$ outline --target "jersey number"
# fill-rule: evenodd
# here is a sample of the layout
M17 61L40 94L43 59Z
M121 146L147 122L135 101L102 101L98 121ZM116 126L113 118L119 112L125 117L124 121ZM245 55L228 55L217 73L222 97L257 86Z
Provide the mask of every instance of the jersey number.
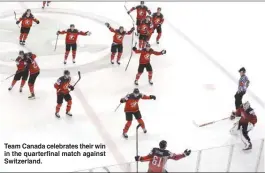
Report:
M160 157L154 156L152 162L152 164L158 167L162 166L161 165L162 158Z
M32 63L33 68L36 69L38 68L37 64L34 60Z

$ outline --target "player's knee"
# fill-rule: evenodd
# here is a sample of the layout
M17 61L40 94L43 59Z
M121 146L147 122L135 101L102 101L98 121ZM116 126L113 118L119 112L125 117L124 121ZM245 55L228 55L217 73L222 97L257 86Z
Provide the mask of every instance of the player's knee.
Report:
M60 108L62 105L62 103L57 103L57 104L56 108Z

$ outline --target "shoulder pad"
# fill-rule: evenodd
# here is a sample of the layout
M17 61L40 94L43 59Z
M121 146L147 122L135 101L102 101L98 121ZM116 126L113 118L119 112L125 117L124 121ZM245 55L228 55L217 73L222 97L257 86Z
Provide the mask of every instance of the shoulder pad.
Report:
M73 32L76 33L80 32L76 29L75 28Z
M70 27L68 30L67 28L67 32L71 32L71 31Z

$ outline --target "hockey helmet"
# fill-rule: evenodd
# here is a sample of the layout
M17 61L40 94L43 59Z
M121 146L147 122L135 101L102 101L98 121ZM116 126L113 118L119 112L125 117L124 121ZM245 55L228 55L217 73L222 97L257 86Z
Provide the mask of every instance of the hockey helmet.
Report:
M64 75L70 75L70 71L68 70L64 70Z
M243 109L246 110L250 108L250 104L247 100L244 104L243 102Z
M163 140L161 141L160 141L159 145L160 149L165 149L167 146L167 141Z
M31 14L31 9L27 9L26 12L30 12Z
M239 69L239 72L244 72L245 74L246 70L243 66L242 68Z
M23 50L20 50L19 53L19 55L24 55L25 54Z
M32 52L29 52L25 54L27 57L31 58L32 56Z
M158 6L157 11L161 11L161 7L159 7Z
M75 25L74 24L70 24L70 27L75 27Z
M133 90L133 94L138 95L140 94L140 92L138 88L136 88Z
M144 1L140 1L140 4L143 5L144 5Z

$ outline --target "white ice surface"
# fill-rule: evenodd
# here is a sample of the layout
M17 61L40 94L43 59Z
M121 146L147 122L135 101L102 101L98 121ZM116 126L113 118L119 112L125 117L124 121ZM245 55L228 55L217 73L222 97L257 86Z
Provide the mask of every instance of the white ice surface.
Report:
M154 71L154 86L148 86L146 72L141 76L139 88L142 93L157 95L157 101L140 101L141 111L148 130L147 134L139 133L139 153L144 156L163 139L168 140L168 149L177 153L189 148L194 150L237 143L233 157L231 171L254 171L261 138L264 138L265 117L264 104L265 99L264 86L264 44L265 36L264 32L265 4L261 3L168 3L148 3L153 11L160 5L166 19L160 46L154 45L154 49L158 50L167 49L167 54L163 56L153 56L151 61ZM57 78L39 77L36 82L36 94L38 99L30 102L27 98L28 90L26 86L23 95L18 92L18 86L11 92L6 91L12 79L3 82L0 86L0 97L2 101L0 108L0 130L1 154L5 150L3 143L70 143L74 144L85 143L106 143L107 149L107 157L96 157L88 159L83 157L51 157L43 158L43 165L3 165L3 155L0 156L0 171L73 171L107 165L132 161L135 154L135 121L131 127L128 140L124 140L121 136L125 121L123 106L116 112L113 111L119 103L119 99L134 89L133 82L137 71L138 61L138 55L133 55L128 71L123 72L129 57L123 57L121 67L115 66L98 71L82 74L82 79L73 93L73 118L67 118L63 114L66 105L64 104L61 111L62 118L59 120L54 117L54 111L56 104L56 97L53 85ZM263 101L263 107L248 93L243 100L249 100L258 115L258 124L250 134L254 147L252 153L243 153L241 140L230 136L229 131L233 123L229 121L225 121L199 129L191 123L194 119L198 124L227 117L234 107L234 95L238 85L231 80L199 51L186 40L175 27L181 31L199 46L208 53L232 75L237 79L238 75L237 70L242 66L246 66L251 83L249 89ZM88 12L107 17L127 28L131 27L131 21L124 11L123 3L60 3L52 2L50 8L73 9L82 12ZM88 29L94 34L90 37L78 39L80 43L92 42L102 44L110 45L113 35L103 26L93 23L93 21L55 15L59 22L67 25L73 23L82 30ZM226 171L229 147L217 148L202 152L201 171ZM197 152L193 152L190 157L177 162L169 161L168 166L168 171L195 171ZM62 62L64 51L59 55L38 57L39 66L44 69L64 68ZM2 3L0 7L0 15L9 10L28 8L41 8L41 3ZM108 49L98 55L88 55L88 53L77 53L77 66L96 60L98 56L108 53ZM145 171L147 164L140 164L140 169ZM2 62L0 57L1 64L12 66L12 62ZM259 170L264 171L264 157ZM8 75L0 75L0 80L4 79ZM38 24L32 31L38 32ZM56 31L57 26L46 26L52 28ZM8 51L11 47L7 46L4 50ZM112 170L121 170L114 166ZM30 50L38 49L37 45ZM127 3L131 6L135 3ZM58 42L62 44L63 39Z

